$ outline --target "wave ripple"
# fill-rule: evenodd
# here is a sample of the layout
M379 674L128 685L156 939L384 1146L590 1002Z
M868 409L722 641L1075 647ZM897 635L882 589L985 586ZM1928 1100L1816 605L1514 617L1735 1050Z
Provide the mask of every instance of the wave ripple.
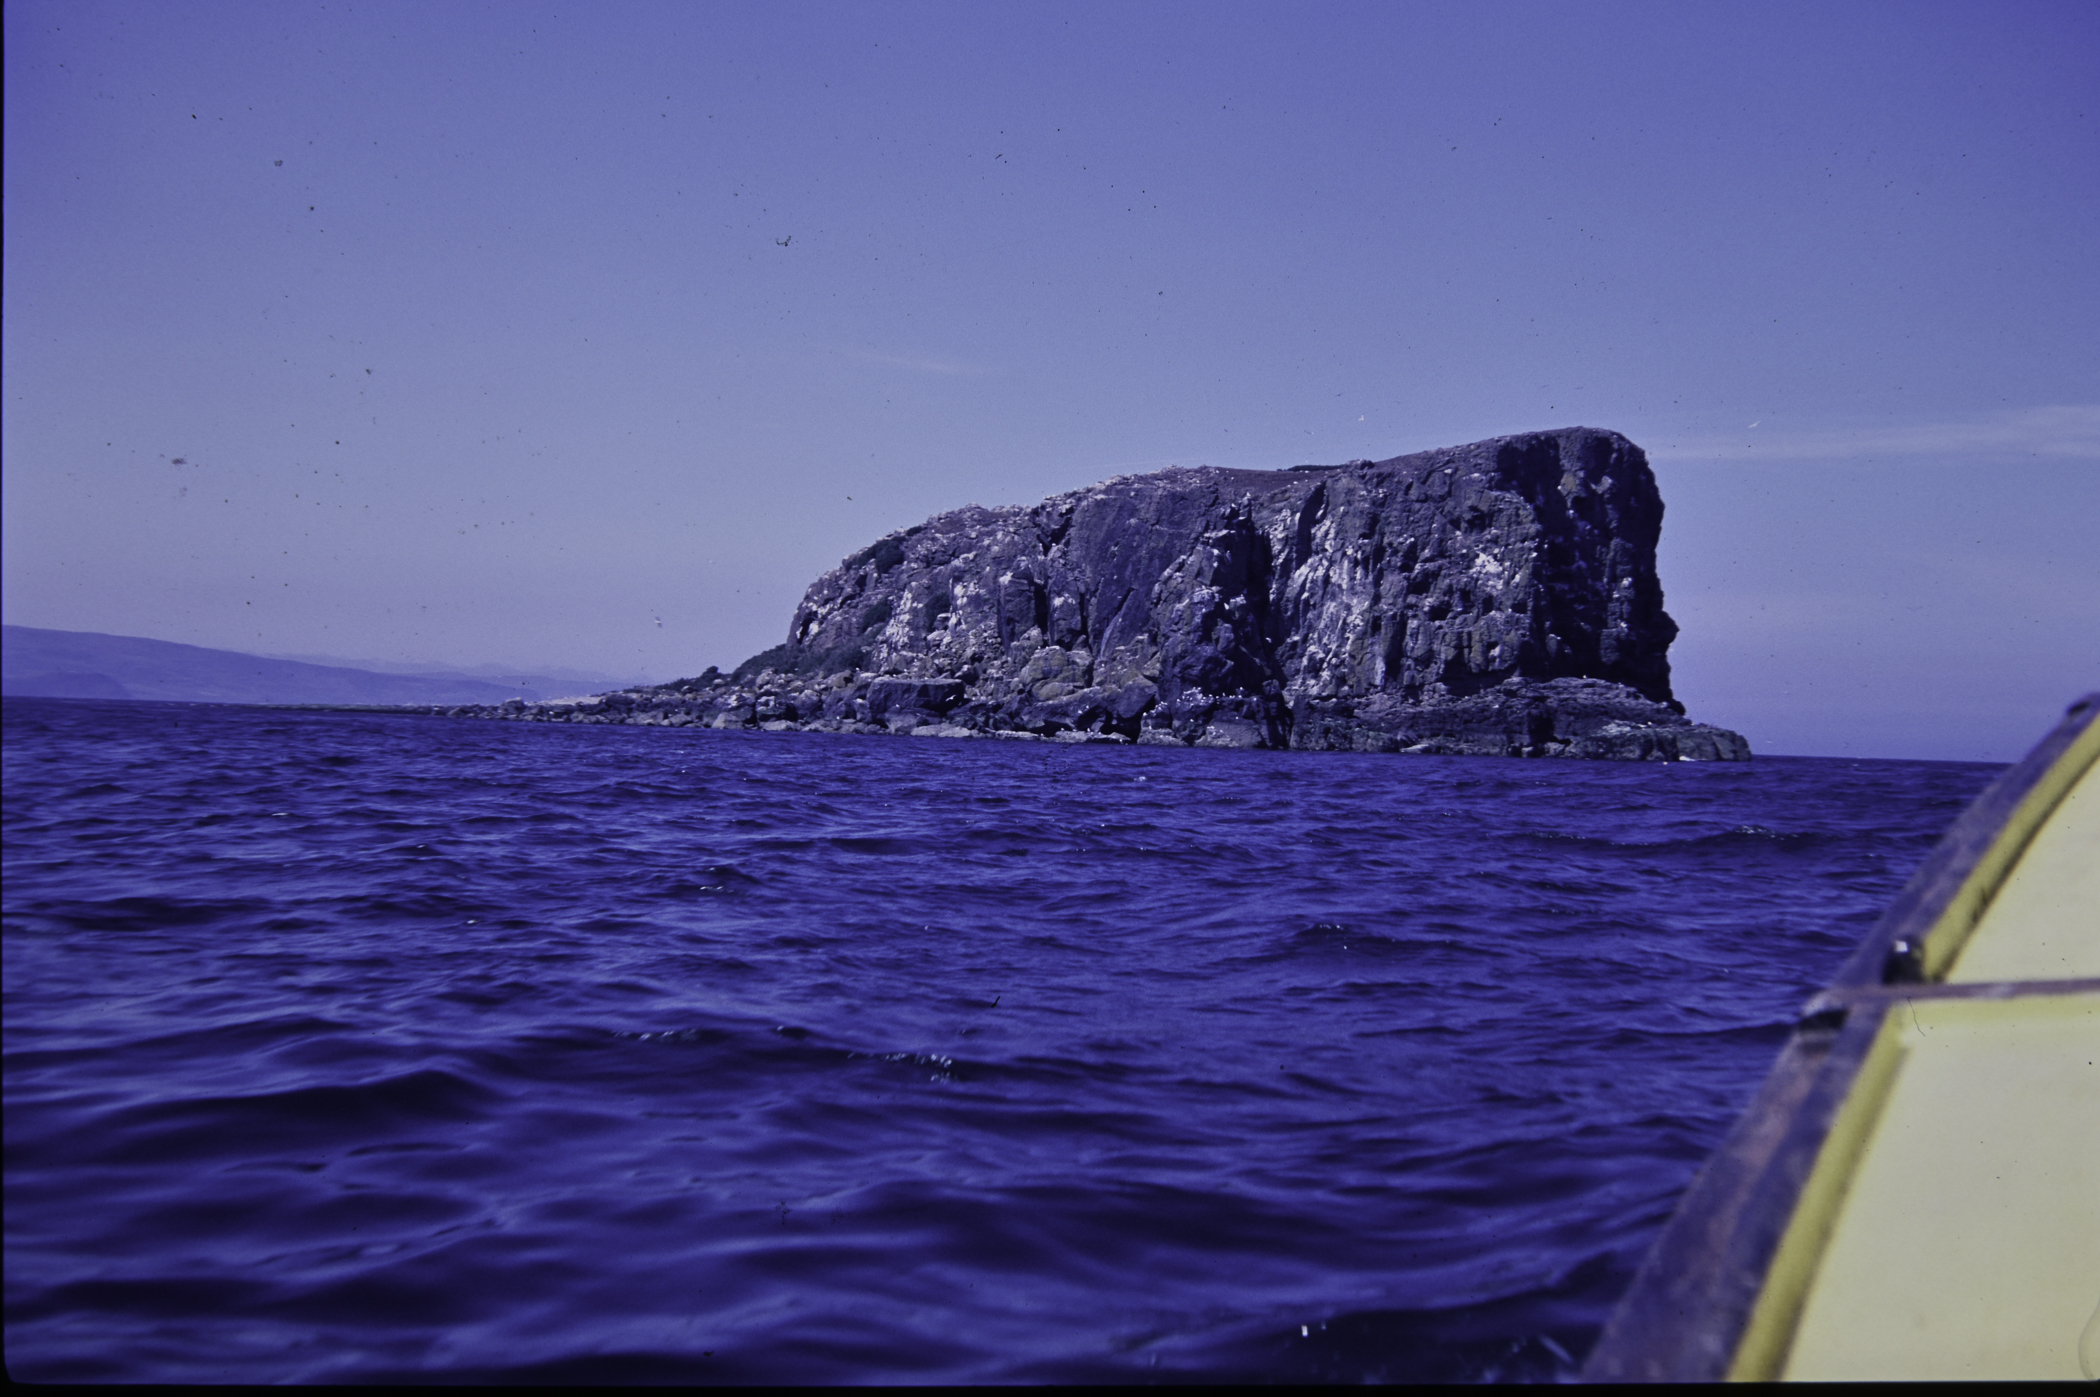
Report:
M1572 1374L1662 1220L1761 1078L1792 1019L1994 767L1788 759L1668 766L860 739L10 698L5 713L6 1344L11 1375L40 1381L696 1381L1537 1380Z

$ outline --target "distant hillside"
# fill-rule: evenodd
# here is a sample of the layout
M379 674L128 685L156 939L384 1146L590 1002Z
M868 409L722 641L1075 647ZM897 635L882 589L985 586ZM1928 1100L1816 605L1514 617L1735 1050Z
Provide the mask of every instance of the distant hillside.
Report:
M514 697L528 700L575 695L576 683L538 675L514 676L508 683L456 674L395 674L272 658L142 638L7 625L0 628L0 691L9 696L103 698L255 704L298 704L399 705L495 703Z
M577 696L652 684L656 681L638 672L618 675L551 665L527 672L517 667L492 664L452 665L428 662L400 662L323 653L267 652L264 657L325 666L368 671L383 674L476 679L514 688L520 685L543 688L563 696Z

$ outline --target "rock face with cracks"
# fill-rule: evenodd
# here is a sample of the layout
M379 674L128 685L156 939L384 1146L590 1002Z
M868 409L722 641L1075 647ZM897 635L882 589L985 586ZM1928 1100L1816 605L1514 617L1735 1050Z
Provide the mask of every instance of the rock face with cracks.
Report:
M1663 507L1643 452L1619 434L1580 428L1514 436L1382 461L1268 472L1194 467L1119 478L1027 507L959 509L873 543L815 581L794 614L787 641L737 669L576 705L513 705L455 712L507 717L1308 749L1640 759L1745 760L1751 754L1740 734L1690 722L1671 695L1667 650L1678 629L1665 612L1654 560Z

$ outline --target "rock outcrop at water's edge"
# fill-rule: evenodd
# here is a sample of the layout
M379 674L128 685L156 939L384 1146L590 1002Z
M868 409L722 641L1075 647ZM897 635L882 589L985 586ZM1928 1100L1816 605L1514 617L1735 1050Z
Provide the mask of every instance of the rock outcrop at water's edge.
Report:
M1741 735L1690 721L1671 694L1667 650L1678 629L1665 612L1654 560L1663 507L1643 452L1619 434L1578 428L1502 438L1377 462L1271 471L1187 468L1123 477L1026 507L964 507L875 542L815 581L794 614L787 641L735 670L578 702L447 709L454 715L553 721L1041 738L1212 746L1627 759L1748 760Z

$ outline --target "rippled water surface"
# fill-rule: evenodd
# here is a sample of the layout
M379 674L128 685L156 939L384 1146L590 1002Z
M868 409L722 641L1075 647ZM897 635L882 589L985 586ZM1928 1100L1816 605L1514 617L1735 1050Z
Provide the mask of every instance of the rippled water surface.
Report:
M1215 751L509 724L214 707L8 699L5 712L6 1360L15 1378L138 1381L473 1379L872 1381L1554 1378L1578 1364L1663 1218L1768 1068L1788 1025L1995 766L1794 759L1700 766Z

